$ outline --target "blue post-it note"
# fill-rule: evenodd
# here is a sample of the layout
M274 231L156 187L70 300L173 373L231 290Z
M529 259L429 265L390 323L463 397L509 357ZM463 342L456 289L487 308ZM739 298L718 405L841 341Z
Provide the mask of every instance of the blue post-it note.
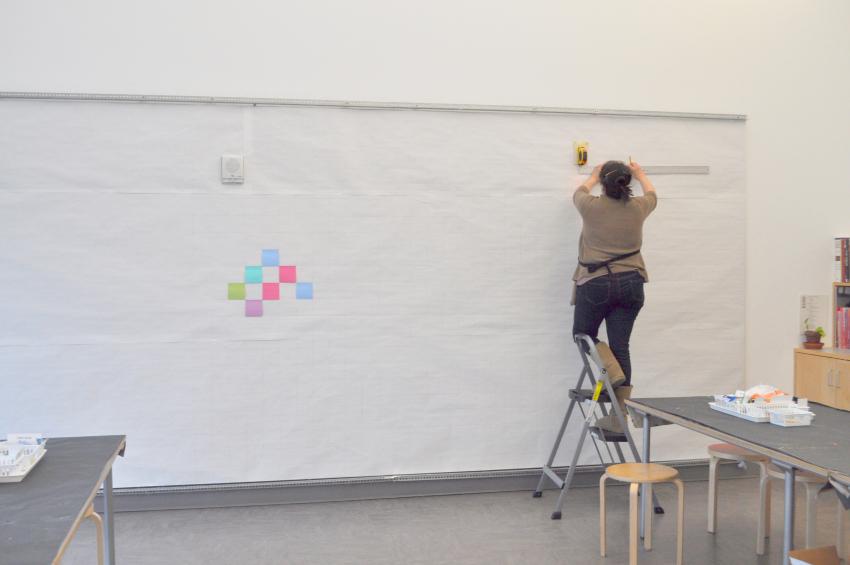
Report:
M296 284L296 299L313 299L313 283L306 283L300 282Z
M262 252L262 266L279 266L280 261L279 256L279 250L275 249L263 249Z
M245 276L244 274L245 283L263 283L263 272L261 266L246 266L245 269Z

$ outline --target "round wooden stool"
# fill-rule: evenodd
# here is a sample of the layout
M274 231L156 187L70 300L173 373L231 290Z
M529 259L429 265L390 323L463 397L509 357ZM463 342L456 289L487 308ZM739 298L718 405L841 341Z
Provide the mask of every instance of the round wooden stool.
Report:
M810 548L815 546L815 539L817 508L817 497L820 490L828 483L828 479L810 472L801 470L797 470L795 474L795 482L804 485L806 490L806 517L805 548ZM770 478L784 482L785 478L784 472L773 465L767 465L767 472Z
M756 551L758 555L763 555L765 550L765 538L769 537L770 527L770 498L769 477L767 471L769 458L744 448L726 443L719 443L708 446L707 450L710 457L709 468L708 497L708 532L715 533L717 528L717 466L720 460L727 460L754 463L758 465L760 470L759 497L760 502L758 518Z
M630 484L630 503L629 526L630 532L629 565L637 565L638 529L638 492L641 485L646 485L645 524L644 546L647 550L651 549L651 529L653 512L652 497L652 485L656 483L674 482L678 490L677 535L677 565L681 565L683 558L684 487L677 470L671 467L650 463L626 463L609 466L600 479L600 549L602 558L606 556L606 518L605 485L608 478Z

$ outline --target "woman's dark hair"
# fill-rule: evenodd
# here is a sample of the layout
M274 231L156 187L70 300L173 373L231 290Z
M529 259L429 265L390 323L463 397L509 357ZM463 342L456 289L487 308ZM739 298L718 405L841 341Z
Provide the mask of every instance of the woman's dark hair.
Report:
M630 167L619 161L608 161L603 166L600 172L600 180L604 188L604 192L608 197L626 202L632 195L630 184L632 177Z

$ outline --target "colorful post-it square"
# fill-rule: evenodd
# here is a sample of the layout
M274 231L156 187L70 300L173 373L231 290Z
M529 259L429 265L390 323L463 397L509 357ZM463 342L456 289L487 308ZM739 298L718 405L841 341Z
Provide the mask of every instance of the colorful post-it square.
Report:
M246 291L244 283L228 283L228 300L244 300L246 297Z
M263 300L280 300L280 284L276 282L274 283L263 283L262 287L263 291L262 296Z
M279 250L275 249L263 249L262 252L262 266L279 266Z
M279 271L279 279L281 283L296 283L296 266L280 266Z
M246 266L244 274L245 282L248 283L262 283L263 272L261 266Z
M263 302L260 300L246 300L245 305L245 315L248 317L258 317L263 315Z
M313 299L313 283L296 283L296 299Z

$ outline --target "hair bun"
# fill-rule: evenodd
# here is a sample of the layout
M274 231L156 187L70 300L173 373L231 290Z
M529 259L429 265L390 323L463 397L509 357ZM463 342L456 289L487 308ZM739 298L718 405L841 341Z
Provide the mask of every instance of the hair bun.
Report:
M631 171L624 163L616 161L608 161L602 167L600 180L603 186L605 194L609 197L618 200L627 201L631 195L631 190L629 186L632 179Z

